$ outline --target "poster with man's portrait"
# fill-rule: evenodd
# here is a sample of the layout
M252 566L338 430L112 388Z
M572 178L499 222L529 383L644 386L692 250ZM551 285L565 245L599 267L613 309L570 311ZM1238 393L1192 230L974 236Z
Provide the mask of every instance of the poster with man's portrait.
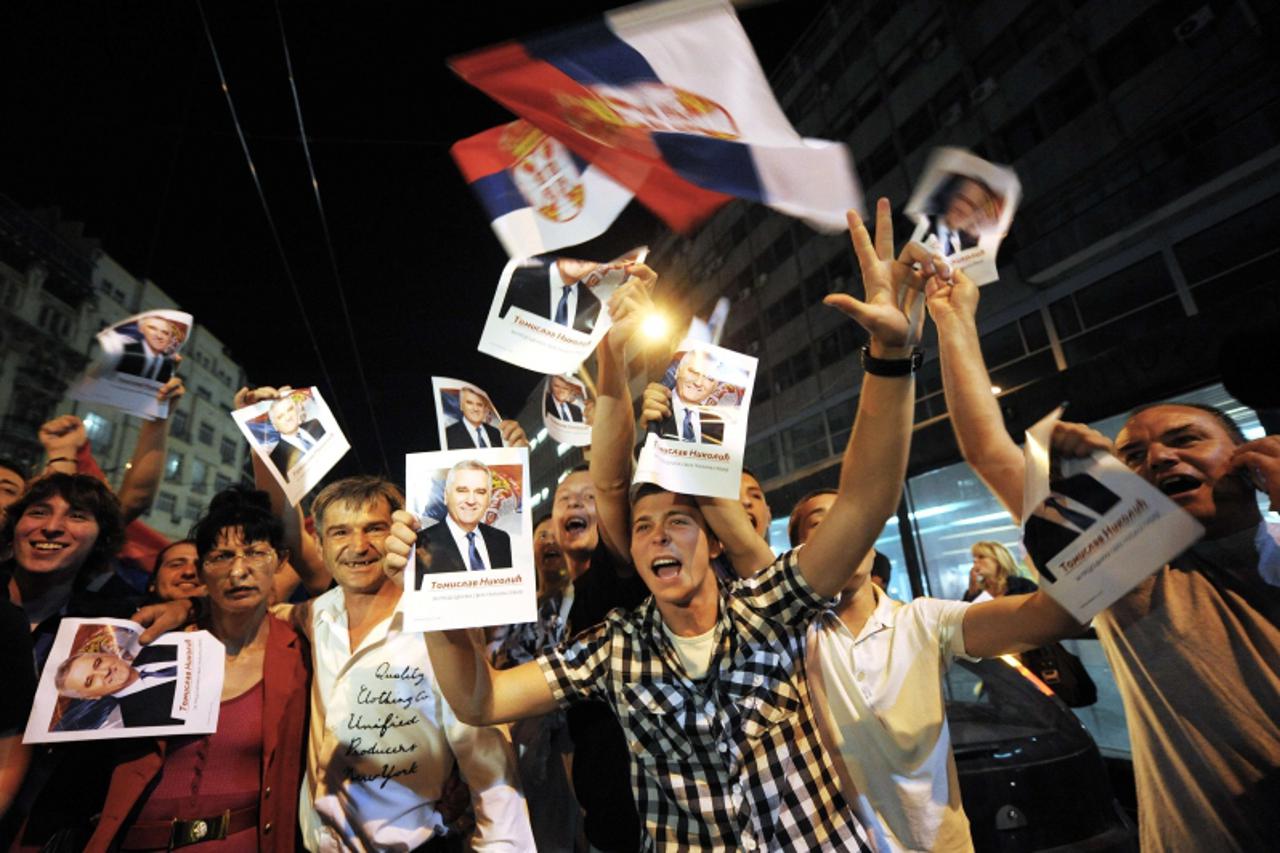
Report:
M562 444L580 447L591 446L591 429L594 413L594 400L588 393L588 389L581 379L571 374L558 374L546 377L543 388L543 422L551 438Z
M403 577L407 614L417 630L464 628L530 622L536 618L536 572L533 556L532 524L528 505L529 491L528 448L495 448L411 454L406 457L406 507L418 517L421 525L414 556Z
M991 163L963 149L943 147L933 151L905 211L918 224L910 239L923 245L933 254L941 254L952 266L963 270L978 286L998 280L997 251L1010 226L1021 196L1020 182L1012 168Z
M671 491L717 497L738 497L751 396L758 359L707 343L686 340L678 349L661 382L669 391L667 413L660 420L647 424L634 482L654 482Z
M296 505L338 462L350 447L333 414L315 387L296 389L283 389L283 395L273 400L263 400L232 412L232 416L253 450L264 462L292 505Z
M478 348L482 352L540 374L571 373L589 357L611 326L607 303L613 292L627 280L628 265L645 261L648 248L640 247L606 263L578 259L544 256L528 259L514 259L505 266L498 283Z
M1039 572L1042 588L1083 624L1202 537L1203 527L1164 493L1130 470L1112 454L1099 451L1086 458L1063 458L1052 451L1051 436L1062 412L1060 407L1026 430L1022 536L1023 548Z
M447 450L497 448L506 446L501 429L502 419L488 394L477 386L458 379L432 376L432 386L441 448Z
M164 418L168 413L168 402L156 400L157 391L173 377L179 360L179 351L189 336L193 323L192 314L168 309L155 309L125 319L100 331L96 338L98 344L86 374L68 393L75 399L109 405L148 419Z
M207 631L169 633L144 647L138 642L142 627L128 620L63 618L39 682L23 742L35 743L211 733L216 730L224 672L224 646Z

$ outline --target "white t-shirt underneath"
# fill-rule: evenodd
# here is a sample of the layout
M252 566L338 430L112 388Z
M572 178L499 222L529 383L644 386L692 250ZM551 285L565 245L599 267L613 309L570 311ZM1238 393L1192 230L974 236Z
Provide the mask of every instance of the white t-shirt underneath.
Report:
M963 811L940 680L955 656L965 656L962 621L969 603L920 598L904 606L876 590L877 606L856 638L833 612L825 612L809 633L809 677L825 743L837 761L846 793L881 851L973 851L968 822Z
M674 649L688 677L696 681L705 677L709 669L714 648L715 634L715 626L703 634L692 637L681 637L672 632L664 620L663 630L671 641Z

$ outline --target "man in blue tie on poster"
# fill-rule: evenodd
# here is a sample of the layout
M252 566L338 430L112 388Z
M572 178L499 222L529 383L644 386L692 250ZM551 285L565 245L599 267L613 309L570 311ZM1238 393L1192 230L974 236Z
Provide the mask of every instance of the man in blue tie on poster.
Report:
M512 568L511 539L507 533L481 521L489 507L489 499L492 488L492 476L487 466L478 461L466 460L456 464L449 470L445 483L445 503L447 512L444 520L428 527L419 534L417 544L417 575L414 588L420 588L424 574Z
M286 480L290 471L314 448L325 435L325 430L318 418L304 421L301 403L292 395L276 401L269 410L269 419L279 438L270 455L271 462Z
M514 270L499 315L505 318L509 309L514 306L581 332L590 332L599 311L599 301L585 281L600 266L594 262L563 258L551 260L540 260L528 266L518 267Z

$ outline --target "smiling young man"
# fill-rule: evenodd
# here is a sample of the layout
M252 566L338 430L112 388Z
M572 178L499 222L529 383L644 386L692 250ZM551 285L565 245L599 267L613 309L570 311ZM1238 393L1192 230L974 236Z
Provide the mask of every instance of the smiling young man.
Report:
M804 675L803 642L807 625L852 574L846 554L866 551L896 505L906 461L913 395L907 316L897 307L901 289L920 282L908 265L880 259L859 219L850 213L850 231L865 276L866 302L836 294L827 301L857 319L871 334L869 361L885 374L864 377L859 413L842 465L840 494L826 525L803 551L791 552L751 578L722 590L709 563L722 549L706 518L751 528L739 501L704 501L645 485L630 495L634 420L623 365L627 346L650 307L649 293L656 276L642 264L631 267L631 279L610 297L614 325L600 352L600 379L590 467L604 539L624 547L653 597L633 611L614 610L605 621L525 666L498 672L483 665L469 636L461 632L427 632L428 647L446 695L459 715L476 723L518 719L586 699L605 702L631 738L631 772L647 848L682 849L867 848L866 835L840 791L832 762L821 748ZM889 205L883 201L877 211L882 259L892 252ZM411 538L406 525L397 524L388 546L401 561Z
M392 512L404 506L399 488L382 479L364 476L344 479L327 486L313 499L312 512L324 566L337 582L337 588L293 608L292 621L312 642L313 676L306 780L299 805L301 832L308 850L415 849L446 834L447 816L442 814L442 792L456 761L471 792L476 814L475 850L526 850L533 844L509 738L501 728L474 727L458 722L441 696L419 633L404 632L401 587L385 575L383 561Z
M1161 490L1205 527L1206 537L1150 576L1093 620L1125 707L1133 758L1143 850L1257 850L1274 848L1280 825L1280 663L1280 525L1268 525L1258 512L1254 475L1275 508L1280 506L1280 436L1245 443L1236 424L1216 408L1161 402L1134 412L1116 437L1114 452L1136 473ZM960 272L931 290L927 304L938 328L944 388L961 452L1016 520L1021 516L1025 467L1023 455L1006 430L982 357L976 325L977 288ZM1054 432L1055 450L1071 456L1113 447L1103 435L1071 423Z

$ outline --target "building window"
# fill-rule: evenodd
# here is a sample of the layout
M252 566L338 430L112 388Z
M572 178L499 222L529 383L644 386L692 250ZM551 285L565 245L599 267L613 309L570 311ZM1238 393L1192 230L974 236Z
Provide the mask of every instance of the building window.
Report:
M183 472L183 455L175 452L170 452L167 458L165 472L165 480L172 482L180 482Z
M206 489L207 471L208 469L206 463L201 459L197 457L193 457L191 464L191 487L194 492L199 493L203 493Z
M207 422L201 422L199 426L198 435L198 439L203 445L212 446L214 435L214 429L212 425Z
M234 464L236 457L236 443L230 439L225 437L220 440L220 457L223 464Z
M215 477L215 491L220 493L230 487L232 483L231 479L222 474L217 474Z
M176 500L175 495L162 491L158 493L155 504L155 509L157 513L166 514L173 514L176 509Z
M113 423L100 415L91 412L86 414L83 420L87 437L92 444L102 450L110 444L113 431Z
M196 396L206 401L211 401L211 392L206 386L198 386L196 389Z
M186 412L178 410L171 413L170 420L170 434L178 438L186 439L188 434L188 416Z

